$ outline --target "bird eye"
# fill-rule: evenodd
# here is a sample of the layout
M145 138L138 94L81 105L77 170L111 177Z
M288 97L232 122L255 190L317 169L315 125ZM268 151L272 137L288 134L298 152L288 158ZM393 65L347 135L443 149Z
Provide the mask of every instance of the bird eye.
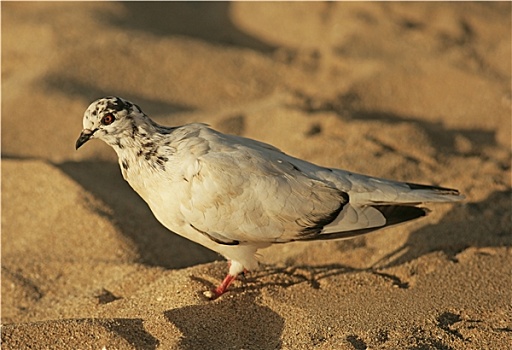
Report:
M109 113L110 114L106 114L101 120L101 123L104 125L108 125L112 124L115 120L115 118L113 114Z

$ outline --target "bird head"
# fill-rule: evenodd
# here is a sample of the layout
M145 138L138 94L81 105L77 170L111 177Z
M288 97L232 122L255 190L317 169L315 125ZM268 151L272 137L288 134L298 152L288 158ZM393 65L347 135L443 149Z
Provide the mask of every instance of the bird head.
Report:
M83 121L83 129L76 143L76 150L89 140L95 138L100 139L109 144L115 144L118 139L122 137L124 133L130 132L135 123L135 118L144 118L145 116L140 107L130 102L119 97L112 96L99 99L93 102L87 109L84 114Z

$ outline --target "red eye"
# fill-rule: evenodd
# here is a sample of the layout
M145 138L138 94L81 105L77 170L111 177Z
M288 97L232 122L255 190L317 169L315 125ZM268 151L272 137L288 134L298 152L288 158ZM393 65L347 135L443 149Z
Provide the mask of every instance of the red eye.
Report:
M110 114L106 114L101 120L101 123L104 125L108 125L112 124L115 120L115 119L114 115L109 113Z

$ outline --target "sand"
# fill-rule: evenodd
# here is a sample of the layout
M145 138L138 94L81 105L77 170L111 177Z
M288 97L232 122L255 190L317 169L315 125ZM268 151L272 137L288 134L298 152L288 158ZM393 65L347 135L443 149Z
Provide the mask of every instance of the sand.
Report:
M125 3L2 3L2 300L1 331L2 349L503 349L512 345L511 129L511 3ZM94 99L113 94L135 101L156 121L167 126L202 121L221 131L258 139L311 162L381 177L458 188L467 200L453 205L435 205L427 218L351 240L280 245L262 251L261 268L236 281L227 295L208 302L201 293L219 283L228 268L223 258L164 229L122 178L114 151L100 141L90 142L78 151L73 148L81 129L83 112Z

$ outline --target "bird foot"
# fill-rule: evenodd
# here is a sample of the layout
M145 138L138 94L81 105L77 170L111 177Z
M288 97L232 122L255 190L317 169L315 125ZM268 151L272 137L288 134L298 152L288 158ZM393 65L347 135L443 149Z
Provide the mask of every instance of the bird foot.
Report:
M236 276L230 275L228 273L222 282L219 286L212 290L203 292L203 293L207 298L211 300L215 300L226 292L229 286L236 278Z

